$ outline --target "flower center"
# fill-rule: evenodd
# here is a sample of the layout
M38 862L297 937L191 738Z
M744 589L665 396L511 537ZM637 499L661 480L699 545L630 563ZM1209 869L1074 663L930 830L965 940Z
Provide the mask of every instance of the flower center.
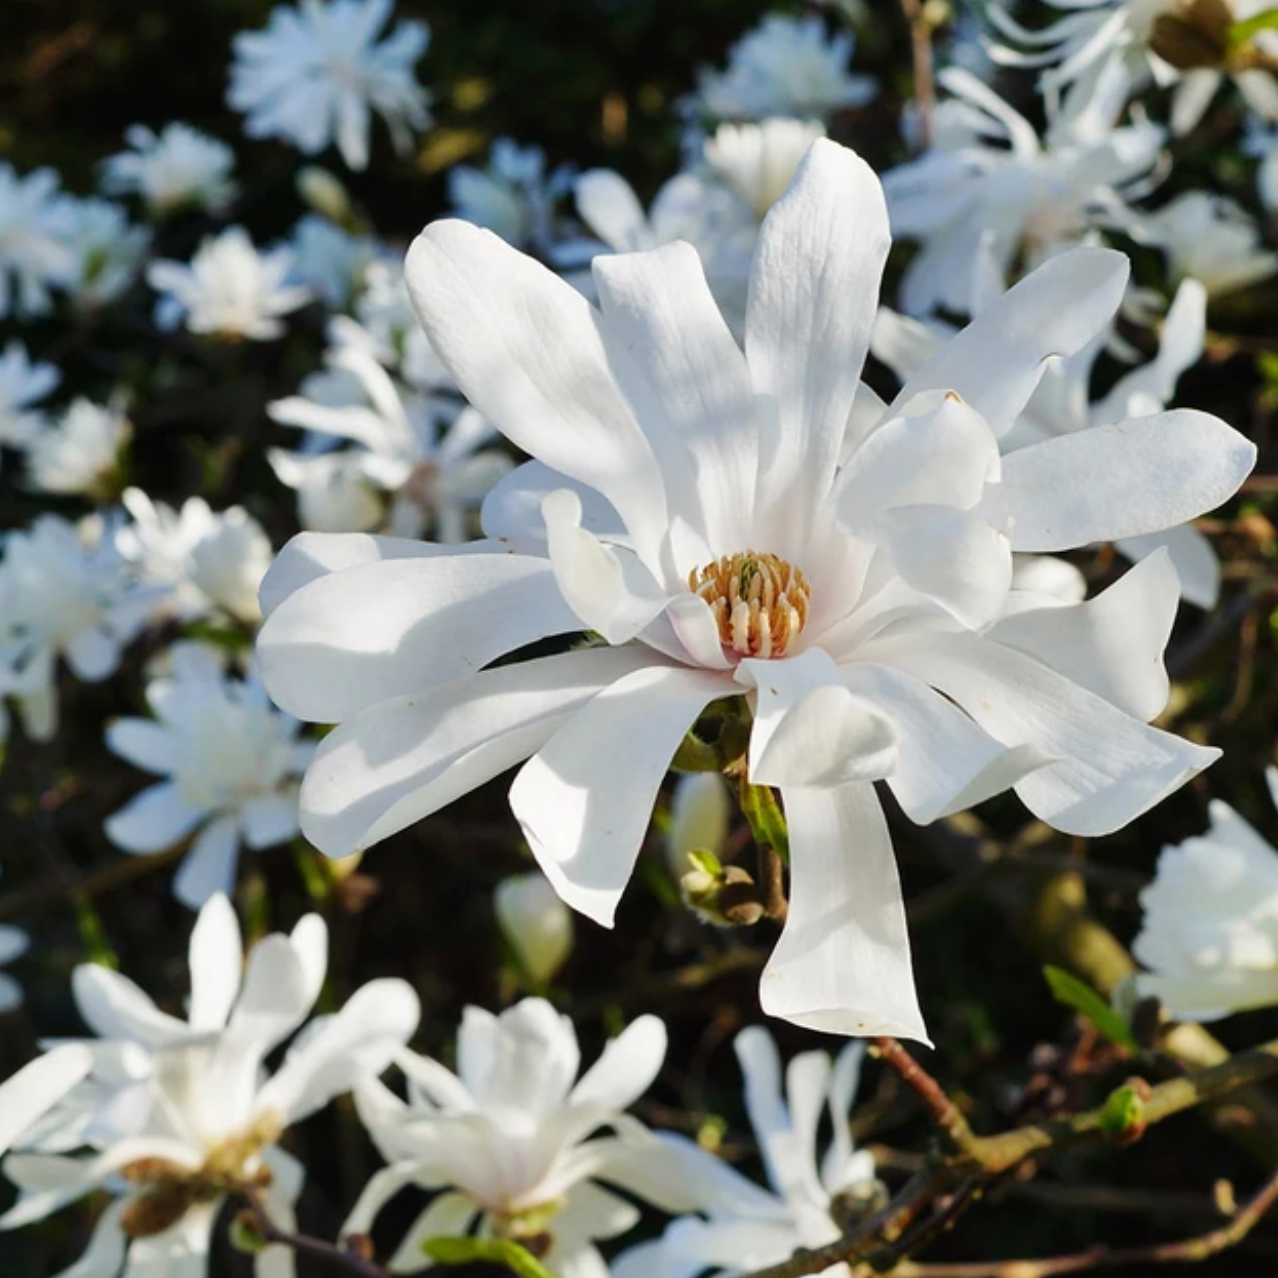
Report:
M730 557L726 556L688 574L689 589L708 603L718 626L721 642L742 656L766 658L783 657L808 620L811 590L803 571L772 554L747 551Z

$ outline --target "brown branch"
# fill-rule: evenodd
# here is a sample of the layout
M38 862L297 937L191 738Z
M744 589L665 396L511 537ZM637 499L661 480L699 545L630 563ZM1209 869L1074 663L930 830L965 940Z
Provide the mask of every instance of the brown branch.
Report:
M777 852L772 846L760 844L758 848L758 863L760 899L766 917L784 925L788 914L788 902L785 889L783 861Z
M946 1135L957 1151L969 1153L976 1148L978 1141L962 1113L937 1082L894 1037L879 1037L874 1040L874 1046L880 1056L920 1098L938 1126Z
M893 1278L1047 1278L1099 1268L1113 1268L1141 1264L1168 1263L1197 1263L1236 1245L1246 1237L1278 1200L1278 1171L1226 1224L1209 1232L1179 1241L1119 1249L1098 1245L1072 1255L1041 1259L967 1263L901 1264L892 1271Z
M249 1209L245 1214L254 1230L267 1244L285 1246L298 1253L312 1257L333 1269L343 1270L360 1278L389 1278L388 1272L358 1252L327 1241L285 1231L274 1224L267 1212L259 1194L251 1190L245 1190L242 1195L249 1204Z
M900 6L909 27L911 41L912 75L918 111L918 137L920 150L927 150L931 145L933 130L933 116L936 104L935 74L932 41L932 24L920 0L900 0Z

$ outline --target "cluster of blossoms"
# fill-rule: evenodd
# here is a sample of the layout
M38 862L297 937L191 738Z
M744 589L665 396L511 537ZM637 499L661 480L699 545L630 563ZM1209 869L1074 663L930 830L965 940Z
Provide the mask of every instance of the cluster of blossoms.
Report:
M1123 830L1217 760L1217 747L1176 734L1165 653L1180 611L1217 607L1224 574L1200 519L1236 497L1258 459L1256 445L1214 413L1173 405L1212 342L1208 312L1278 274L1278 255L1241 199L1278 211L1278 36L1246 1L1055 0L1060 19L1035 30L998 2L964 14L938 46L937 102L921 92L878 174L867 113L886 109L850 33L819 17L770 13L676 104L682 163L645 203L622 171L582 168L506 136L447 171L448 215L381 233L322 156L368 170L386 131L401 156L432 126L432 97L416 77L431 33L383 0L295 0L234 39L224 100L258 146L298 151L296 223L275 243L254 238L250 174L232 146L179 122L131 128L89 196L67 195L54 172L0 166L0 482L39 513L0 534L0 743L31 758L70 729L82 682L110 685L117 713L92 725L103 751L132 767L100 825L111 851L176 863L171 890L196 916L185 1020L103 965L77 967L72 993L93 1039L62 1040L0 1087L0 1148L18 1196L0 1230L31 1224L92 1193L100 1208L88 1248L64 1278L202 1278L223 1207L247 1211L236 1234L264 1278L287 1278L305 1169L288 1150L296 1123L347 1095L385 1165L350 1205L336 1246L363 1256L403 1190L430 1197L386 1255L390 1273L428 1268L440 1238L516 1242L559 1278L726 1278L830 1242L883 1200L873 1160L849 1136L863 1045L782 1057L766 1029L748 1024L734 1041L766 1185L628 1112L660 1076L668 1044L660 1018L634 1018L583 1074L574 1023L551 1003L573 954L574 913L610 929L658 814L668 822L661 889L702 924L781 923L758 985L761 1011L813 1033L928 1039L935 1012L917 986L891 824L931 825L1010 791L1046 827L1087 840ZM336 1011L319 915L244 949L235 907L242 851L286 846L314 872L313 848L350 868L368 851L516 767L508 802L535 866L496 884L491 912L523 1002L463 1013L453 1068L407 1047L420 1028L417 993L396 977L364 983ZM1165 851L1143 901L1135 991L1182 1018L1278 1003L1278 853L1218 800L1206 835ZM1203 191L1179 183L1175 150L1225 92L1253 191ZM105 324L126 311L158 356L153 369L63 365L44 322ZM177 366L227 420L217 441L168 427L196 409L165 404ZM775 874L780 907L733 857L749 832ZM27 953L28 933L2 926L0 964ZM632 1244L641 1205L671 1219ZM1039 93L1038 112L1002 96L1016 82ZM887 271L894 238L913 247L901 274ZM0 1011L21 1005L20 986L2 975Z

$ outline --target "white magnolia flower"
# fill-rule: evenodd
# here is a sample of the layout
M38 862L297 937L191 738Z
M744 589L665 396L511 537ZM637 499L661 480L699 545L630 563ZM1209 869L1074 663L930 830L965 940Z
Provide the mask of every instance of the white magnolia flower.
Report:
M342 308L348 305L363 279L368 266L377 258L378 246L372 238L352 234L323 216L308 213L297 222L291 241L294 260L292 275L295 280L308 287L331 307Z
M137 277L150 246L150 231L144 226L131 225L123 207L106 200L64 198L63 203L67 228L64 236L74 255L74 270L67 286L76 305L88 309L100 307L116 299L126 291Z
M1090 402L1092 368L1104 344L1104 333L1070 358L1051 361L1022 413L999 445L1005 455L1019 448L1092 427L1162 412L1172 399L1179 376L1201 359L1206 331L1206 292L1196 280L1183 281L1163 323L1159 350L1152 360L1124 374L1099 401ZM1118 540L1115 547L1128 558L1137 561L1165 546L1179 575L1182 597L1205 610L1214 607L1219 596L1220 564L1208 538L1187 523L1158 533ZM880 312L871 341L871 351L903 381L919 371L957 330L937 319L922 321L883 308ZM1036 588L1024 576L1016 588L1057 595L1059 590ZM1078 602L1083 596L1079 593L1063 601Z
M188 498L179 511L153 500L138 488L129 488L121 499L132 520L116 531L116 546L143 583L164 588L166 593L158 601L159 611L187 621L221 611L242 622L255 623L261 618L256 594L274 552L262 526L240 506L215 514L202 498Z
M1210 296L1220 296L1269 278L1278 270L1278 252L1261 246L1259 229L1249 215L1231 199L1205 191L1186 191L1153 213L1133 213L1128 230L1137 241L1159 247L1167 256L1169 273L1174 280L1192 278L1201 282Z
M494 892L495 913L503 935L515 953L522 970L537 986L543 986L554 977L570 954L573 944L573 927L571 913L542 873L536 871L503 879Z
M28 734L38 741L50 741L57 731L57 658L62 655L78 679L97 683L116 671L124 646L138 633L154 603L156 591L137 587L101 521L90 517L78 526L53 515L43 515L28 529L9 532L4 539L4 556L0 564L0 650L7 652L15 682L3 691L14 694Z
M872 79L846 70L855 46L850 32L828 37L822 21L814 16L799 18L772 12L731 48L727 68L724 72L702 71L693 108L714 119L764 119L771 116L826 117L841 109L866 105L877 94L877 87Z
M1082 242L1093 227L1118 220L1128 212L1122 193L1148 177L1158 157L1163 138L1162 130L1147 124L1105 130L1096 140L1080 139L1058 123L1041 141L1034 127L972 74L953 66L940 73L938 81L954 95L936 108L932 150L886 174L884 180L894 234L922 241L922 247L908 267L900 288L903 310L922 315L939 307L969 314L972 266L984 241L1004 278L1020 263L1031 269L1065 248Z
M705 158L716 175L734 189L745 199L757 218L762 219L788 187L800 162L816 139L825 136L825 125L819 121L772 117L757 123L721 124L705 145Z
M11 340L0 353L0 446L21 447L43 426L43 414L32 407L52 392L61 380L61 372L51 364L32 361L21 341Z
M75 274L75 256L67 242L67 205L58 193L58 175L48 168L39 169L20 179L11 165L0 162L0 321L12 313L19 318L47 313L51 306L51 289L68 286Z
M688 853L695 851L708 851L719 859L729 831L731 809L728 791L723 777L715 773L693 773L677 776L672 793L670 812L670 823L666 838L667 863L677 881L692 868Z
M486 168L457 164L448 173L448 195L455 214L481 227L489 228L513 246L547 252L557 239L556 206L572 187L572 171L563 165L547 174L545 152L535 145L522 146L506 136L493 141Z
M189 264L163 259L152 262L147 271L147 282L162 295L155 309L156 324L170 330L183 321L189 331L233 339L268 340L282 336L286 329L280 319L312 300L309 288L285 283L294 267L294 255L286 245L263 251L257 251L244 228L235 225L203 241Z
M466 1007L457 1043L457 1075L428 1058L401 1051L396 1059L408 1082L407 1103L372 1077L355 1091L360 1117L389 1166L372 1178L344 1226L343 1233L365 1233L386 1202L407 1185L442 1190L413 1225L389 1263L390 1272L416 1272L424 1267L421 1243L435 1236L466 1234L478 1218L480 1233L519 1238L549 1235L553 1242L541 1261L552 1273L602 1278L608 1271L593 1242L616 1236L638 1223L640 1211L603 1185L615 1186L669 1211L700 1207L703 1197L682 1146L655 1136L624 1111L651 1085L667 1050L665 1026L655 1016L642 1016L608 1044L599 1060L578 1079L579 1051L573 1023L542 999L528 998L497 1016L475 1006Z
M73 990L82 1015L99 1039L59 1046L27 1068L50 1064L41 1110L60 1095L59 1107L33 1130L30 1114L3 1169L21 1191L17 1203L0 1218L0 1229L31 1224L94 1191L110 1195L84 1255L62 1278L135 1278L148 1274L204 1278L214 1225L226 1201L254 1192L277 1227L290 1230L305 1169L276 1143L284 1130L353 1088L365 1075L379 1073L414 1031L420 1014L417 998L405 981L375 980L358 989L337 1014L312 1021L271 1076L263 1068L265 1057L294 1035L307 1018L322 987L327 963L327 931L318 915L304 917L290 936L270 935L253 947L241 978L242 943L235 913L220 895L203 908L190 938L191 994L187 1021L162 1012L133 981L92 963L76 969ZM292 1278L292 1252L270 1247L256 1257L257 1278Z
M30 941L26 932L14 926L0 924L0 966L6 965L25 954L29 947ZM21 987L14 978L5 973L0 973L0 1014L10 1011L19 1006L23 999ZM0 1104L4 1104L2 1087L0 1089ZM5 1121L0 1116L0 1128Z
M192 908L233 887L240 844L258 850L287 841L298 833L297 780L310 758L313 743L297 741L298 722L274 710L257 681L221 677L203 661L175 661L171 675L148 683L146 697L155 719L119 718L109 726L105 739L111 750L136 766L165 779L143 791L105 822L106 837L125 851L143 855L165 850L197 830L198 834L174 881L176 897Z
M100 406L80 397L57 420L46 424L27 440L26 447L28 481L31 487L40 492L94 496L108 496L114 488L122 452L131 435L131 427L120 405Z
M1250 66L1244 56L1232 64L1227 32L1231 24L1268 10L1271 0L1223 0L1218 4L1195 6L1180 0L1047 0L1055 8L1068 11L1061 19L1038 31L1026 30L1006 12L1006 2L989 5L986 14L1016 46L997 46L991 51L999 62L1047 67L1039 85L1053 104L1065 90L1063 109L1066 116L1077 119L1099 108L1103 114L1152 85L1174 85L1171 120L1172 132L1183 135L1197 125L1228 73L1254 112L1278 120L1278 86L1270 71ZM1278 53L1278 33L1261 30L1250 43L1271 59ZM1178 38L1177 25L1185 32Z
M1178 602L1177 578L1165 554L1147 559L1096 601L1067 609L1011 597L1012 551L1046 553L1163 529L1215 506L1235 491L1254 462L1255 448L1218 419L1188 409L1080 432L999 458L998 439L1016 420L1051 354L1072 355L1102 330L1124 294L1128 263L1116 252L1082 249L1052 261L996 302L908 382L890 408L859 385L889 236L880 185L854 153L819 139L759 233L743 352L730 336L689 245L595 259L600 310L547 270L465 222L432 224L409 251L408 278L429 336L471 402L533 459L497 485L484 507L485 540L452 551L405 541L301 535L284 550L264 582L260 654L269 691L290 714L339 726L323 740L303 786L302 827L315 845L337 856L379 841L529 756L511 790L511 805L542 869L571 906L610 926L672 754L708 704L745 697L751 709L749 779L781 789L792 838L789 918L760 986L765 1011L824 1031L921 1035L901 894L885 820L871 782L885 778L911 819L924 823L1014 786L1035 815L1064 831L1092 835L1120 828L1218 756L1146 725L1169 694L1160 658ZM592 630L605 644L484 668L530 642Z
M441 542L462 542L468 539L468 517L513 464L502 450L483 448L497 433L475 410L433 397L401 391L365 344L347 341L328 351L329 372L309 380L303 394L272 402L267 411L274 421L354 444L353 462L368 485L389 495L390 508L385 521L394 535L418 538L430 528ZM273 450L269 456L281 481L318 496L309 481L307 456ZM325 483L332 480L330 456L321 452L317 458ZM321 517L325 526L332 528L334 512L329 506ZM352 331L353 326L340 326L338 332Z
M714 1166L706 1218L687 1216L670 1225L660 1240L631 1249L613 1264L613 1278L691 1278L706 1273L721 1278L784 1262L799 1249L820 1247L839 1239L851 1210L871 1203L878 1189L873 1158L867 1151L855 1151L849 1130L849 1113L857 1090L864 1051L863 1043L848 1043L833 1062L825 1051L806 1052L792 1059L785 1072L785 1094L783 1098L781 1062L774 1041L763 1027L751 1026L738 1034L734 1045L745 1083L745 1102L770 1185L766 1191L724 1164ZM827 1108L832 1140L818 1163L818 1128ZM850 1268L843 1263L822 1271L826 1278L848 1278Z
M227 102L233 109L246 113L245 129L250 137L282 137L310 156L334 142L348 167L359 170L368 167L370 112L377 112L388 125L395 148L402 153L412 144L413 134L430 124L429 97L414 77L413 66L426 50L430 31L423 22L403 21L386 40L378 41L393 9L393 0L301 0L297 6L274 8L265 31L237 34Z
M1140 894L1145 919L1132 951L1148 971L1137 976L1137 989L1142 996L1157 996L1174 1018L1189 1020L1215 1020L1235 1012L1278 1003L1278 852L1224 801L1216 800L1210 804L1210 828L1205 834L1162 849L1154 881ZM1269 767L1265 775L1272 801L1278 806L1278 770Z
M108 158L103 165L103 189L113 193L137 193L152 215L161 215L189 206L216 213L227 207L237 191L231 176L235 158L231 148L182 122L168 122L158 134L144 125L134 125L124 134L130 149Z

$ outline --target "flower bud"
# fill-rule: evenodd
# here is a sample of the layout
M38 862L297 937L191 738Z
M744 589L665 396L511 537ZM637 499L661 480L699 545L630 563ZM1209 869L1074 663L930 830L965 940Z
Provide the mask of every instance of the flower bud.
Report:
M724 867L711 852L693 849L685 855L692 867L680 879L681 892L685 903L701 920L717 927L749 926L759 921L764 911L752 878L745 870L737 866Z
M1236 19L1227 0L1189 0L1176 11L1159 15L1153 25L1150 46L1153 52L1179 71L1219 67L1227 60L1230 52L1229 31Z
M514 951L522 969L535 984L544 985L556 974L570 953L573 942L572 915L548 881L539 871L509 878L500 883L495 892L494 901L499 927Z
M729 823L730 807L726 785L721 775L716 773L691 773L679 776L676 781L671 802L671 820L667 838L667 858L672 875L680 881L689 870L689 852L700 849L718 856L727 837Z
M310 165L302 168L296 176L296 188L299 196L312 210L340 226L350 226L354 221L354 214L349 195L341 181L330 172L318 166Z

